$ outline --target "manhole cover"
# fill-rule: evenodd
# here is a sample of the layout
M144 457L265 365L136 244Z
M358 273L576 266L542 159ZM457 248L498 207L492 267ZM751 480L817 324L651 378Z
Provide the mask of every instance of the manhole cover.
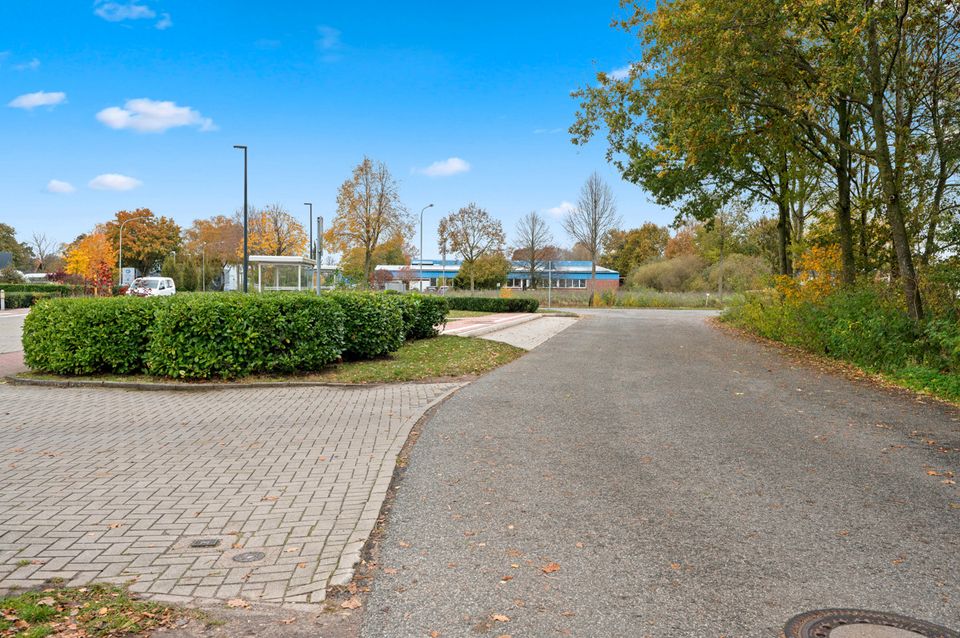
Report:
M265 558L265 552L244 552L236 555L232 557L232 560L236 562L246 563L259 561Z
M202 539L198 539L194 540L190 543L190 548L210 548L217 547L220 543L220 539L216 538L206 538Z
M798 615L788 622L784 631L785 638L960 638L960 633L928 622L894 614L861 610L839 609L829 609L808 612Z

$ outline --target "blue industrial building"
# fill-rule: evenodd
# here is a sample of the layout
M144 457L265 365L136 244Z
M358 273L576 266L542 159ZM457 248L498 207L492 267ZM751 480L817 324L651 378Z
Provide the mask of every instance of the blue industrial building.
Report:
M462 260L412 260L411 265L378 265L376 271L388 272L393 281L403 282L408 289L423 289L445 285L452 285L453 280L459 272ZM537 287L551 287L557 289L585 290L590 286L591 274L591 261L551 261L537 273ZM526 263L514 261L507 278L507 287L520 290L531 288L529 268ZM615 290L619 288L620 275L617 271L597 266L596 271L596 290Z

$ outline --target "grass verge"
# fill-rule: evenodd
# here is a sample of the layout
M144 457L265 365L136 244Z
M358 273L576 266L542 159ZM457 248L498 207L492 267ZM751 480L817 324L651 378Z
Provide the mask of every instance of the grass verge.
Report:
M311 377L321 381L353 383L396 382L443 378L456 378L479 375L514 360L524 353L522 349L502 343L476 338L449 336L440 336L435 338L408 342L394 355L381 359L346 363L333 366L327 371Z
M309 382L362 384L424 381L477 376L514 360L523 354L524 350L502 343L475 338L442 335L434 338L406 342L395 354L380 359L347 362L332 365L320 373L296 375L252 376L230 381L231 385L262 383ZM30 372L16 375L20 378L56 381L77 381L164 384L172 386L192 386L219 385L222 381L178 381L142 375L61 376Z
M160 604L136 600L123 588L105 585L92 585L79 588L49 588L37 591L31 591L0 599L0 635L21 638L42 638L46 636L63 635L75 638L124 636L169 626L185 613Z
M464 318L471 318L475 317L488 316L493 313L475 311L459 310L449 310L447 316L447 320L452 320Z

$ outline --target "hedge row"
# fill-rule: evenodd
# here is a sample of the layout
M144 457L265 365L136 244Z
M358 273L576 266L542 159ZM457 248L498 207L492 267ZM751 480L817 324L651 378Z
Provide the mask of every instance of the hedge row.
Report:
M472 311L498 313L517 312L524 312L529 313L536 312L539 307L539 300L531 298L508 298L486 297L470 297L452 296L447 298L450 310Z
M50 299L40 302L24 320L23 342L26 365L35 370L59 374L146 374L186 379L233 378L253 374L319 370L339 358L374 358L397 350L407 338L436 335L435 326L444 322L447 304L417 296L392 296L370 293L334 293L322 295L280 293L259 295L221 294L185 294L160 298L129 297Z
M30 307L39 300L44 299L59 297L59 294L47 292L18 292L5 292L5 307L9 309Z
M34 292L37 293L48 293L52 296L67 296L75 291L75 287L67 284L45 283L0 283L0 290L4 290L8 296L12 293Z

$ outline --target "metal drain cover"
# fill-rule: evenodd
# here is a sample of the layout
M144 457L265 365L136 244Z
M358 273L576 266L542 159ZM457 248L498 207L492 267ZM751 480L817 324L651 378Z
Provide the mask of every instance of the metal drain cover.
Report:
M806 612L795 617L788 622L784 630L784 638L960 638L960 633L949 629L920 620L889 613L849 609L827 609Z
M220 543L220 539L216 538L204 538L193 540L190 544L190 548L210 548L217 547Z
M265 552L243 552L231 557L234 562L246 563L259 561L265 558Z

